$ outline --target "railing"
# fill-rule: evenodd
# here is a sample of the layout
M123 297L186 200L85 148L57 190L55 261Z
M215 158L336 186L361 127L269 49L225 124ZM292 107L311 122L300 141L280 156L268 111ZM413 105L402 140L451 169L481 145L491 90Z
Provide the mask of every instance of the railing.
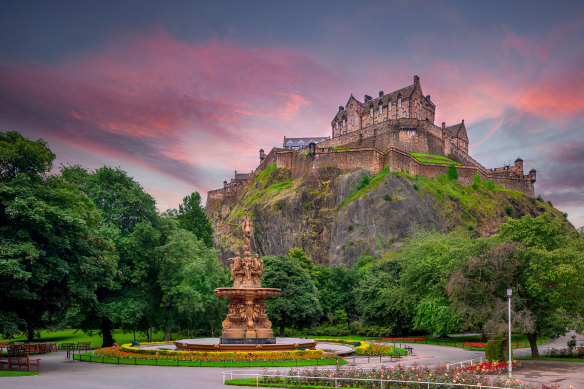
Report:
M474 388L501 389L509 389L506 387L500 387L484 385L462 384L422 381L393 380L387 379L375 379L353 378L331 377L325 377L303 376L297 375L293 376L289 375L251 373L248 371L241 373L238 371L227 371L223 373L223 384L227 379L232 380L234 376L236 377L244 377L255 378L256 386L259 386L260 378L302 379L319 380L329 381L331 384L334 380L334 387L337 388L340 382L357 382L379 384L379 388L383 389L392 387L392 384L401 385L399 384L415 385L421 387L425 387L429 389L433 386L441 385L449 387Z
M459 362L454 363L445 365L447 369L449 369L453 367L457 367L459 364L461 368L465 365L463 364L469 364L469 366L473 366L474 363L475 365L475 361L478 361L478 364L482 363L484 359L483 357L479 357L481 358L476 358Z

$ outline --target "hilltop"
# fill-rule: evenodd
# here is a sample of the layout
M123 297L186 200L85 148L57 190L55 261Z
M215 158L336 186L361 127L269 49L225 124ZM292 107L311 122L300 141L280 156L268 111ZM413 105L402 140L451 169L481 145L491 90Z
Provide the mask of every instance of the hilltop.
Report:
M328 264L343 263L352 264L364 254L380 257L388 250L398 249L403 239L420 229L425 230L447 231L460 227L473 231L476 236L489 236L496 233L499 225L509 218L519 218L525 215L536 216L548 211L555 217L565 217L541 198L531 197L521 192L506 189L489 181L484 181L476 174L471 185L463 185L444 174L431 178L410 174L406 171L390 172L389 165L375 174L366 168L346 173L336 167L320 167L294 179L290 169L278 168L273 163L251 178L242 188L235 202L213 202L207 210L215 229L214 241L224 260L234 255L237 248L241 247L242 239L239 222L247 208L254 227L253 249L262 255L287 254L291 248L301 247L314 262Z

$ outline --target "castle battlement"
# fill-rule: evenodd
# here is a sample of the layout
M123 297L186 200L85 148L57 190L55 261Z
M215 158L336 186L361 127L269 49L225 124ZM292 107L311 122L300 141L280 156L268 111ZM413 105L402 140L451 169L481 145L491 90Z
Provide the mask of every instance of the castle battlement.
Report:
M468 154L469 139L464 121L448 126L443 122L440 127L434 124L435 106L429 95L423 96L419 76L414 76L414 84L387 94L381 91L375 100L366 94L362 103L351 94L345 106L340 106L331 123L332 137L284 138L283 148L273 148L267 155L260 149L260 164L248 177L238 176L228 184L224 181L224 188L208 192L207 210L220 208L211 205L218 203L234 205L241 194L245 185L268 166L275 163L278 168L288 168L294 179L321 167L334 166L345 172L367 167L375 174L388 165L391 172L406 170L413 174L434 178L447 172L449 164L420 162L410 153L418 153L446 157L458 163L459 182L471 186L475 174L498 185L533 196L537 172L533 168L528 174L524 174L523 160L518 158L513 165L487 169Z

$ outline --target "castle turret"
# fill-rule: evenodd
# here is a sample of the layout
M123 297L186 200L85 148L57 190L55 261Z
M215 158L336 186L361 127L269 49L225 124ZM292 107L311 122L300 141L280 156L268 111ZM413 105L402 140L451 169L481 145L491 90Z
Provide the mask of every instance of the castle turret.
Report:
M413 79L414 81L414 85L418 85L420 81L420 79L418 75L414 75Z
M265 158L265 153L263 149L260 149L259 152L260 164Z
M529 177L532 183L534 183L536 180L536 169L532 168L529 172Z
M517 158L514 162L514 164L515 170L523 175L523 171L524 167L523 165L523 161L521 158Z

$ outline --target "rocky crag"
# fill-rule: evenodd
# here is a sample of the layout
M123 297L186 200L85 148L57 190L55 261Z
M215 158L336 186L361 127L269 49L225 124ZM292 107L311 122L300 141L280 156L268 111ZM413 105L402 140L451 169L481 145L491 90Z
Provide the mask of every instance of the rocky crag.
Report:
M369 169L361 169L344 174L336 167L322 167L293 180L289 169L278 169L273 163L247 183L235 204L213 203L213 209L207 209L215 229L214 239L224 261L235 255L235 251L242 243L241 218L247 208L253 225L252 249L262 256L285 254L293 247L302 247L314 262L328 264L353 264L364 254L380 257L387 251L399 248L404 239L419 230L436 231L449 231L460 225L478 235L486 236L496 233L499 225L509 217L518 218L528 214L534 216L551 211L557 218L564 215L542 200L484 182L477 176L473 185L464 186L444 175L433 179L402 172L390 173L388 166L374 176Z

